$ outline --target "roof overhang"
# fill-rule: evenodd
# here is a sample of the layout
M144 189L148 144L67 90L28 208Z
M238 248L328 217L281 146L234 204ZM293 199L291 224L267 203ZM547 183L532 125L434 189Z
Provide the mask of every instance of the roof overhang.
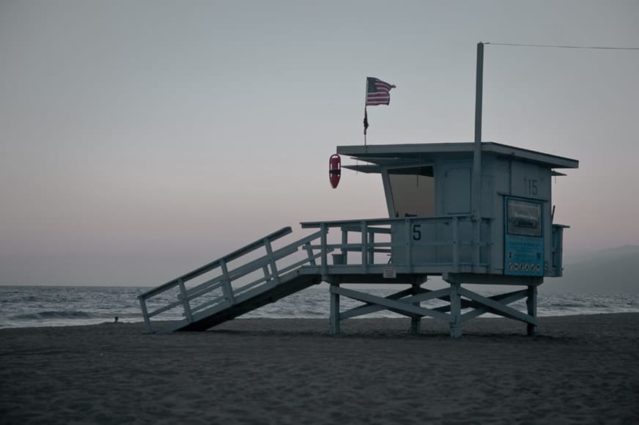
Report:
M414 144L337 146L337 153L350 156L354 158L375 165L371 168L362 168L349 166L345 168L358 169L363 172L379 172L383 169L418 166L425 163L432 163L435 157L441 156L467 158L473 154L475 146L474 142L468 143L436 143ZM492 142L482 142L482 152L534 163L550 168L578 168L579 164L577 160L559 156Z
M406 163L401 163L391 164L384 166L373 164L367 164L345 165L343 168L365 173L380 173L384 170L388 170L389 174L398 175L414 175L433 176L433 167L432 163L420 163L422 162Z

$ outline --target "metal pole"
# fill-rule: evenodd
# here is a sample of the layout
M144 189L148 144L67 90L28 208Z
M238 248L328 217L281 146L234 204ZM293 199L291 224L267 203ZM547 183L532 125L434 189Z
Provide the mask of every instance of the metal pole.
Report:
M474 149L473 164L473 182L472 180L473 189L472 193L473 215L475 219L479 219L480 213L481 172L481 136L482 114L483 71L483 42L477 44L477 62L476 85L475 125Z
M483 56L484 44L480 41L477 45L477 58L476 81L476 93L475 116L475 135L474 142L481 143L482 112L483 77Z
M364 126L364 145L366 148L367 144L367 130L368 126L367 109L365 105L365 109ZM366 100L365 101L366 103Z
M365 149L367 146L367 130L368 126L367 109L368 88L368 76L366 79L364 102L365 106L364 127L364 143Z
M473 162L472 197L474 235L473 266L479 266L480 258L480 237L481 211L481 147L482 105L483 83L483 51L484 44L480 41L477 45L476 89L475 120L474 151Z

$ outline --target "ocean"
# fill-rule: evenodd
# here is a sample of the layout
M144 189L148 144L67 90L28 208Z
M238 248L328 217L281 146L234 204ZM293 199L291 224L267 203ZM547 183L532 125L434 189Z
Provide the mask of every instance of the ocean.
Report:
M142 318L138 302L137 296L150 288L134 287L56 286L0 286L0 328L88 325L114 321L116 316L121 322L141 322ZM555 294L546 294L541 289L538 301L538 316L553 316L631 312L639 312L639 295ZM248 318L329 318L329 300L328 287L324 285L312 287L242 316ZM367 288L366 291L377 295L389 295L396 290L385 288ZM401 317L392 312L382 311L365 317ZM360 303L342 297L342 309L354 307ZM510 305L525 312L525 300Z

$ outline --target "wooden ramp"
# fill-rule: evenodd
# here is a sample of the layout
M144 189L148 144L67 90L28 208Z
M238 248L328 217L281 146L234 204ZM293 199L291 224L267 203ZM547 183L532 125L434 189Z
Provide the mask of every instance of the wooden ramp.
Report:
M321 282L321 276L306 275L302 274L298 271L285 276L279 284L274 286L265 288L261 291L243 296L230 305L225 305L215 311L206 311L194 318L192 322L180 326L174 329L178 331L203 331L256 309L314 285Z
M321 236L321 231L277 248L278 241L293 232L290 227L285 227L225 256L140 295L139 299L145 323L149 331L155 331L152 321L162 321L162 329L173 331L202 331L321 282L321 275L317 273L316 260L322 252L310 244ZM308 265L306 272L301 271Z

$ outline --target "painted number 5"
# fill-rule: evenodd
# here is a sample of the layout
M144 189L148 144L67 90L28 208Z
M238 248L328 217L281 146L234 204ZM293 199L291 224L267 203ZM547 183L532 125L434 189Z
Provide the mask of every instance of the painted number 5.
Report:
M421 224L414 224L412 227L412 239L416 241L421 240L422 235L421 230Z

